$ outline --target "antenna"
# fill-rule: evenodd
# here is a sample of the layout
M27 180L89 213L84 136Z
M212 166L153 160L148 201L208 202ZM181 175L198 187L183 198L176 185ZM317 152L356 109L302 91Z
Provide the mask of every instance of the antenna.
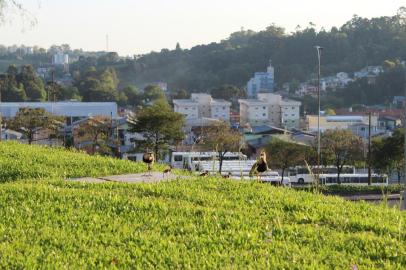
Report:
M109 37L107 33L106 38L106 52L110 51L109 50Z

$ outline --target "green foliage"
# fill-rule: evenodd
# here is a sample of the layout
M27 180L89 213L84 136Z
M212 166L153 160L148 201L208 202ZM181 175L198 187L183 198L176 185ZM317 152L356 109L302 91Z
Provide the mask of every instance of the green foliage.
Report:
M216 269L350 269L403 269L406 265L406 239L405 230L406 216L397 210L370 205L366 203L353 203L337 198L273 187L257 183L211 179L193 178L152 185L148 184L131 185L121 184L87 184L52 181L7 183L0 186L0 229L2 233L0 267L5 269L64 268L84 269L88 268L151 269L183 269L187 268Z
M11 129L21 132L25 135L28 140L29 145L33 142L35 134L37 134L38 131L46 129L51 130L57 132L58 128L62 126L64 118L50 114L42 108L27 108L23 107L18 110L15 117L8 120L6 125Z
M160 157L160 153L168 148L169 144L175 144L184 139L183 127L185 121L183 115L172 111L172 110L166 100L162 99L156 100L152 106L146 107L138 112L134 120L135 124L132 124L131 131L134 132L142 133L145 140L138 142L140 147L153 149L156 157Z
M349 165L353 164L357 161L362 159L362 142L360 138L352 133L350 130L338 129L336 130L328 130L323 133L320 140L321 144L321 155L323 159L325 164L333 164L337 169L338 174L337 178L337 182L340 183L340 176L342 169L344 165Z
M275 169L282 169L282 181L283 179L285 170L291 167L295 166L304 165L306 158L307 154L311 151L310 147L291 142L284 141L280 139L275 138L268 144L266 148L266 152L269 153L267 156L269 166Z
M202 91L225 84L231 84L242 88L256 71L265 70L271 57L275 66L275 78L278 85L295 80L305 81L315 75L317 61L315 44L324 47L322 76L332 75L342 71L354 72L368 65L381 65L386 59L406 59L406 53L406 30L403 16L396 15L369 19L356 16L340 27L333 27L329 30L322 29L318 32L314 25L310 24L303 28L298 28L292 33L287 33L283 28L273 25L262 31L243 30L232 34L220 42L196 46L190 49L163 50L159 53L151 53L142 56L120 71L128 77L132 74L136 74L136 85L160 80L165 81L174 89L189 89L195 91Z
M10 142L0 142L0 182L6 182L24 179L67 178L71 177L102 176L129 173L137 173L147 171L144 164L98 156L93 156L74 150L66 150L62 148L55 148L43 147L35 145L27 145ZM162 169L158 164L153 168Z
M398 172L399 182L404 168L404 129L396 129L392 137L374 139L372 143L372 154L371 158L372 164L375 168L389 174L394 170Z
M149 85L144 89L143 98L144 103L148 104L155 101L160 99L164 100L166 99L165 94L161 89L160 87L152 85Z
M220 122L207 127L206 127L203 133L203 142L207 147L213 151L218 152L219 158L219 173L221 174L222 170L222 166L225 155L229 152L240 152L243 147L243 140L241 135L238 131L231 129L227 123L223 122Z

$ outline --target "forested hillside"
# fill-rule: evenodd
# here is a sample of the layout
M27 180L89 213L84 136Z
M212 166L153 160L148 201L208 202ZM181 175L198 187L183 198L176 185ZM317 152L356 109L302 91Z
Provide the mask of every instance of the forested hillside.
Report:
M315 25L311 24L304 28L298 27L293 33L288 33L281 27L273 25L262 31L256 32L249 30L241 31L231 34L227 39L220 42L197 46L190 49L182 50L179 45L175 50L162 49L159 53L154 52L140 57L133 63L118 68L122 80L139 84L154 81L167 81L171 89L187 89L192 91L203 90L223 84L232 84L238 86L243 86L255 71L260 71L265 69L271 58L275 68L276 82L280 85L285 82L289 82L295 79L301 81L309 79L316 70L316 54L315 45L324 46L323 67L323 74L327 75L342 71L351 72L359 69L367 65L379 65L387 59L406 59L406 26L405 21L406 9L401 8L395 16L368 19L355 16L349 21L340 27L334 27L329 30L324 29L317 31Z

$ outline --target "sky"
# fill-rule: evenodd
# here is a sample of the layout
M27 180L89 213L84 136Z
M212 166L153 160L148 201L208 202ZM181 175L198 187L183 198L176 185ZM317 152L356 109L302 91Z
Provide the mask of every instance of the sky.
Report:
M395 14L399 7L406 6L406 0L286 0L280 1L266 0L132 0L21 0L26 9L36 18L37 23L31 27L28 19L22 19L16 12L8 11L6 20L0 27L0 43L4 45L23 44L29 46L37 45L46 48L54 44L69 44L73 48L81 48L88 51L107 50L106 36L108 36L108 51L115 51L124 56L159 51L163 48L174 49L178 41L183 48L190 48L196 45L219 41L228 37L230 33L238 31L242 28L259 31L274 23L283 27L289 31L293 31L297 25L306 26L311 22L316 24L317 29L323 27L329 29L333 26L339 26L351 19L354 14L364 17L390 16Z

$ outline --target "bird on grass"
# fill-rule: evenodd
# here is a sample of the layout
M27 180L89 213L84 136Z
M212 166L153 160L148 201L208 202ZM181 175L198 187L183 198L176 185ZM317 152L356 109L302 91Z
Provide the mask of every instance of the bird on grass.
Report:
M252 177L255 175L257 176L257 181L260 181L260 178L261 174L265 172L269 169L268 166L266 159L266 155L265 151L262 151L260 154L260 158L254 163L249 173L249 176Z
M172 169L172 167L170 164L169 168L165 169L163 172L163 177L164 179L165 175L171 173Z
M150 152L144 153L143 157L143 161L146 165L147 163L147 167L149 175L148 176L152 176L152 172L151 174L153 163L154 165L155 158L153 153L149 151ZM148 175L144 175L146 176Z
M200 174L199 176L204 177L205 177L209 175L209 171L206 170L206 171Z
M232 173L230 172L227 173L229 174L223 175L221 175L223 176L221 177L226 179L231 177Z

